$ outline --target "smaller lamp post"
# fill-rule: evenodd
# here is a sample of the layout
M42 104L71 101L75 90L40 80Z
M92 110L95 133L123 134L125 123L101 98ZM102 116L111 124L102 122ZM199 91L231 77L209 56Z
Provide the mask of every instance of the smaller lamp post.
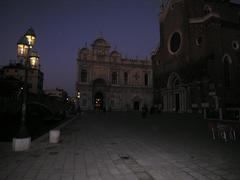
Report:
M23 94L22 111L22 115L21 120L20 129L17 135L13 140L13 150L16 151L24 151L29 149L31 142L31 138L27 130L26 125L26 116L27 104L28 84L28 70L30 63L31 59L30 58L35 56L31 56L31 50L35 42L36 37L34 32L32 28L28 29L28 30L23 37L21 37L17 43L17 49L18 57L23 59L24 61L24 81Z
M38 69L39 67L39 57L37 52L35 51L31 51L31 53L29 57L29 58L30 63L29 61L31 68Z

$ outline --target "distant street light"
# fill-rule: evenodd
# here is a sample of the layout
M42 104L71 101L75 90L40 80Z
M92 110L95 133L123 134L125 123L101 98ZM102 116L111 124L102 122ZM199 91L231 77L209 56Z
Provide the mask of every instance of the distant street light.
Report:
M80 92L78 90L77 95L78 101L80 98Z
M23 94L22 111L22 115L21 120L20 129L17 135L13 140L13 149L17 151L21 151L28 150L30 146L31 140L31 138L27 130L26 125L26 118L27 104L28 84L28 68L36 65L38 64L38 57L37 53L33 53L32 48L35 44L36 36L33 29L31 27L25 34L25 35L21 37L17 43L17 52L18 58L22 58L24 61L24 81Z

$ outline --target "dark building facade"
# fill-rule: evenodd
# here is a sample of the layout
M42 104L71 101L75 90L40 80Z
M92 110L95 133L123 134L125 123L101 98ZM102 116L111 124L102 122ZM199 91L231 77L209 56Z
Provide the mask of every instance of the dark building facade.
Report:
M44 75L42 71L40 69L40 65L34 63L33 65L32 62L30 68L28 68L28 88L29 92L35 94L39 94L43 93L43 85ZM25 69L23 63L18 63L12 62L8 65L3 67L2 70L2 76L5 78L14 78L19 80L23 82L24 81Z
M160 45L155 51L152 56L153 72L154 100L154 104L158 104L162 106L163 111L178 112L192 112L194 111L201 112L203 108L207 108L211 110L217 110L220 108L224 109L230 107L240 107L240 82L239 84L240 70L240 6L229 1L211 0L170 0L165 2L161 5L160 20Z

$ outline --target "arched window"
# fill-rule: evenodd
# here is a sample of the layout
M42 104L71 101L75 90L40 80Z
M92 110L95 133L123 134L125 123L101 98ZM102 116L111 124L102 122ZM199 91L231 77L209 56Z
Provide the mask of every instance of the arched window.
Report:
M118 81L117 72L113 72L112 75L112 84L117 84Z
M124 83L125 85L128 84L128 73L126 71L124 74Z
M81 82L87 82L87 70L83 69L81 71Z
M223 71L224 75L224 83L225 87L230 87L231 85L231 79L230 75L231 77L230 72L231 74L230 70L231 64L231 60L230 56L226 55L225 55L223 59L224 68L223 69L224 73Z
M167 88L177 88L181 83L181 79L179 75L177 73L173 72L174 73L171 73L168 79L167 86Z
M149 74L145 73L144 80L144 85L147 86L148 86L148 75Z

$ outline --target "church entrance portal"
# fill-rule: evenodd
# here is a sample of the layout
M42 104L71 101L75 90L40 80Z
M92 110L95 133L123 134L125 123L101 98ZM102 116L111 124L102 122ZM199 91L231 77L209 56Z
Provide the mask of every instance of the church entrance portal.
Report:
M95 103L95 109L102 109L103 107L103 94L101 92L97 92L95 95L95 99L94 97L95 101L94 100Z
M167 84L167 88L162 89L161 96L162 94L163 102L163 111L178 112L186 112L187 108L187 91L185 87L184 87L182 83L182 79L180 77L177 73L173 73L169 76Z
M100 79L96 79L95 81L94 79L92 92L93 98L92 96L93 100L93 105L94 109L103 109L106 104L105 105L106 101L107 85L105 81L106 80Z
M134 101L134 105L133 103L134 107L134 110L137 110L138 112L139 108L139 101Z

